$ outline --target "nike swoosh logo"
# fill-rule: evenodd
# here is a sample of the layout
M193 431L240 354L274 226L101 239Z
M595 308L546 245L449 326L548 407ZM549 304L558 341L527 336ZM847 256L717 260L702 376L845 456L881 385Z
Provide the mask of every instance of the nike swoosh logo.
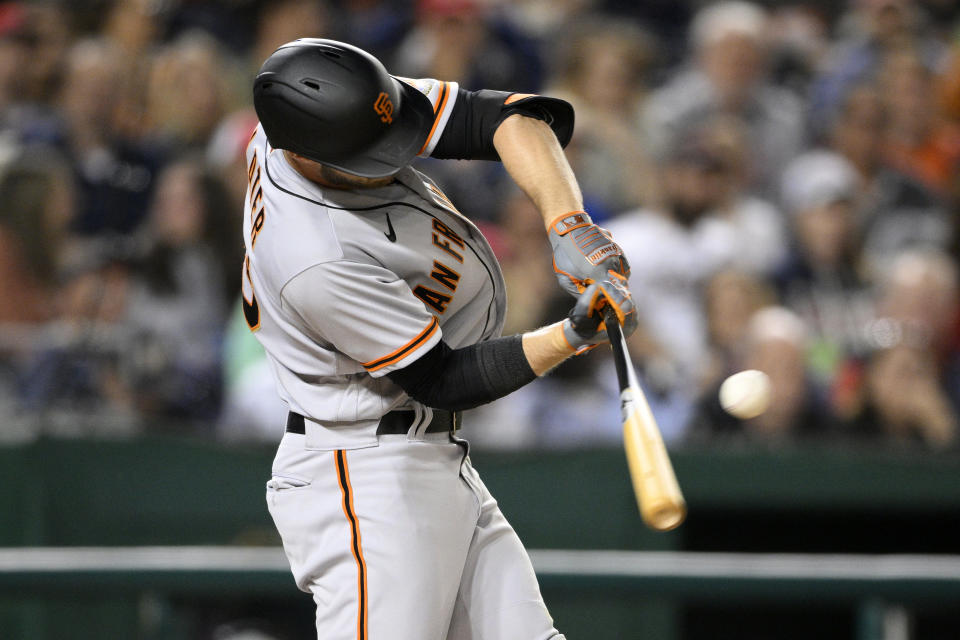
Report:
M395 231L388 213L385 213L388 226L388 231L384 233L384 234L390 242L396 242L397 238Z

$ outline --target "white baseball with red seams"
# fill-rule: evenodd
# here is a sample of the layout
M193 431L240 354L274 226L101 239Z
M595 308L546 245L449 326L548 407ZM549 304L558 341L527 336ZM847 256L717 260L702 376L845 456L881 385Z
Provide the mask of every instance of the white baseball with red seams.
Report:
M730 414L741 419L750 419L761 415L769 406L771 398L771 385L769 377L760 370L745 370L730 376L720 385L719 396L721 407Z

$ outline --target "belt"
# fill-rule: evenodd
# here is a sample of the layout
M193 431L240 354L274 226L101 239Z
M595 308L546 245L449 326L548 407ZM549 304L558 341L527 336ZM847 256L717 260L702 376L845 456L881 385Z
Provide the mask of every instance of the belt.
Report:
M377 430L377 435L406 434L414 422L416 414L411 410L397 410L388 413L381 417ZM434 409L432 420L425 429L425 433L452 432L457 430L461 425L462 413ZM290 433L305 434L305 418L300 414L289 411L285 430Z

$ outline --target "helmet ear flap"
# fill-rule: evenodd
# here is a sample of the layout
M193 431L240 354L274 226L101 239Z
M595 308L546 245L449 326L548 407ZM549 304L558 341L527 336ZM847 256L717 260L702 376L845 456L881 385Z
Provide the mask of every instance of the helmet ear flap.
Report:
M381 177L390 175L409 163L421 149L432 124L432 106L422 93L392 77L378 60L363 50L344 43L320 39L302 39L283 45L265 61L253 84L254 105L270 144L276 148L286 149L325 165L362 177Z

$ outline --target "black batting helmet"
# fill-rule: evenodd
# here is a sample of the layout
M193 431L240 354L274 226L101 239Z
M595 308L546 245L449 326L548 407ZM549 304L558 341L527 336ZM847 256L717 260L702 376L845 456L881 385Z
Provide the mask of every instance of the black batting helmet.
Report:
M377 59L363 50L341 42L312 38L293 41L278 48L263 64L254 82L254 106L267 138L273 147L288 150L325 165L362 177L381 177L390 175L406 165L418 154L426 140L433 121L433 108L426 96L413 87L391 76Z

